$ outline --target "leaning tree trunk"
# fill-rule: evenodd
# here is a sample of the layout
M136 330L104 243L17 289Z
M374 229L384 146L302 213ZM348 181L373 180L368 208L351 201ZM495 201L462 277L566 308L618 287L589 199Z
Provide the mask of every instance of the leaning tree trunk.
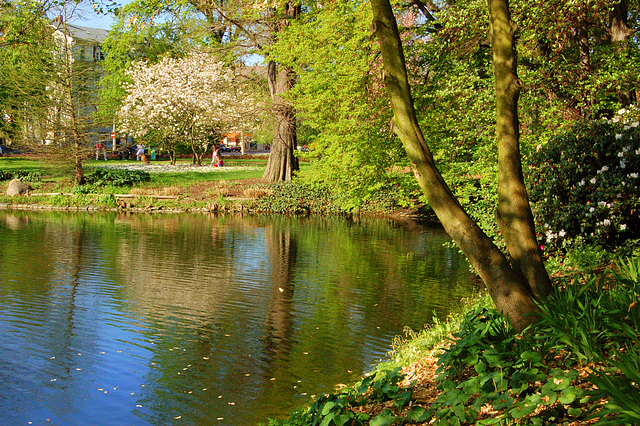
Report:
M296 112L292 104L281 96L295 84L296 78L295 72L290 68L279 69L278 64L273 61L269 61L267 75L271 98L273 103L274 122L274 135L267 166L262 178L269 182L286 181L292 180L294 172L299 168L298 161L294 154L297 144ZM287 3L285 17L275 22L272 28L272 39L276 38L277 33L288 25L288 20L297 18L300 12L300 6L295 6L291 3Z
M506 315L514 328L520 331L535 320L534 314L539 310L530 288L522 274L512 268L505 256L464 211L438 171L417 120L408 80L405 61L396 21L389 0L372 0L374 32L378 39L382 53L385 85L389 93L394 114L393 118L394 130L401 140L410 160L417 180L429 203L447 232L466 256L485 284L498 308Z
M517 75L517 58L514 46L514 26L510 18L508 0L489 0L490 35L493 53L493 59L496 93L496 135L498 147L498 198L497 219L509 252L517 268L521 271L536 297L540 298L551 293L551 282L544 266L542 256L535 234L535 228L523 176L519 146L519 124L517 108L518 99L522 83Z

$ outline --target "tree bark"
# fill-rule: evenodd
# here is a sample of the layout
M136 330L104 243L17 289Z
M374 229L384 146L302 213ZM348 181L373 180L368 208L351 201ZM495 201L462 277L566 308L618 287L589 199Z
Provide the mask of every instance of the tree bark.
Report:
M430 205L449 235L464 253L485 284L499 310L503 312L516 330L521 331L535 320L535 315L539 310L528 285L523 276L511 267L505 256L481 230L462 208L443 179L435 164L418 123L410 90L402 46L395 18L389 0L372 0L374 31L380 45L383 59L384 81L390 97L394 114L393 119L394 131L400 138L411 162L415 176Z
M291 104L281 96L295 84L296 78L294 71L290 68L279 69L278 65L273 61L269 61L267 75L271 98L273 103L274 121L274 135L268 162L262 178L269 182L286 181L292 180L295 171L299 169L298 161L294 154L297 144L296 112ZM287 26L289 19L296 19L300 12L300 6L295 6L291 3L287 3L285 17L272 25L272 38L276 39L277 33Z
M629 28L628 23L628 0L621 0L610 13L609 20L609 25L611 41L614 45L616 50L621 54L628 54L629 45L628 40L634 31ZM619 101L624 105L632 105L637 99L636 92L628 90L623 90L618 93Z
M541 298L551 292L551 283L543 263L542 256L535 234L535 228L523 176L519 146L519 124L517 106L519 94L522 84L517 74L517 59L514 43L515 29L510 17L508 0L488 0L491 42L492 46L496 96L496 135L498 147L498 198L497 219L509 252L518 268L522 273L536 297Z

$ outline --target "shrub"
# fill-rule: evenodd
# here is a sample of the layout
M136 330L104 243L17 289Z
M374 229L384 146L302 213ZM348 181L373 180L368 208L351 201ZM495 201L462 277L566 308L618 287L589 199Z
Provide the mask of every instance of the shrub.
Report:
M252 208L258 211L264 212L286 214L295 214L322 213L328 214L342 212L331 195L328 190L320 189L322 190L313 189L306 185L300 184L293 182L288 182L268 186L271 190L270 194L256 199L252 204Z
M529 175L530 195L537 224L541 225L539 232L543 234L540 239L547 249L556 250L573 247L579 242L612 248L630 239L638 238L640 231L640 218L638 212L640 205L639 173L640 167L640 111L635 108L631 110L620 110L613 119L577 124L568 131L555 137L530 157Z
M86 177L87 184L100 185L125 186L131 186L140 183L150 181L150 174L145 171L118 169L96 169Z
M19 170L12 172L4 171L0 170L0 181L15 179L19 179L23 181L30 182L40 182L42 179L42 173L34 171L29 172L21 170Z

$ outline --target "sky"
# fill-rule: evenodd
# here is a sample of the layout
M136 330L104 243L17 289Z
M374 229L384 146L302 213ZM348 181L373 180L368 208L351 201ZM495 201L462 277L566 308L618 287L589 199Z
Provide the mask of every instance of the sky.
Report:
M69 22L76 25L107 30L110 29L114 22L114 18L113 14L99 14L94 12L90 4L82 3L83 10L78 13ZM127 3L128 1L123 2Z

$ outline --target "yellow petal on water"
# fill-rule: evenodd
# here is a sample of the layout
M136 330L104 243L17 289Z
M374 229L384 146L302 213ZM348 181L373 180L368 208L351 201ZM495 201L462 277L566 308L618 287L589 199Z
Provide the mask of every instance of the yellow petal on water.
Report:
M219 394L218 399L221 399L222 397L222 395L220 395Z
M147 385L143 384L142 383L141 387L145 387Z
M50 359L54 359L57 357L54 356L52 357L50 357Z
M53 382L57 381L57 379L55 378L50 380Z
M244 375L246 376L244 377L249 377L250 375L250 373L248 373Z
M81 368L76 368L76 371L81 371Z
M83 354L79 353L77 354L80 356Z
M228 405L235 405L235 402L229 402Z
M142 406L143 405L137 404L136 407L141 408Z
M232 335L228 334L225 334L225 337L229 337Z
M105 352L103 351L98 354L105 354Z
M122 353L122 351L120 350L118 350L117 353Z
M132 392L129 394L132 395L132 396L136 394Z
M276 380L276 378L272 378L269 380L274 381Z
M280 288L277 289L281 292L284 292L284 289Z
M181 416L175 416L174 419L181 419Z
M308 355L308 352L304 352L303 354Z
M105 389L101 388L98 388L99 391L103 391Z
M224 420L224 418L222 417L217 418L218 421Z
M189 391L188 394L192 394L193 392L194 391Z
M208 388L204 388L201 390L206 391L208 390Z
M186 368L183 368L183 372L184 371L188 370L188 367L184 367Z
M203 357L204 360L208 360L209 358L210 357L205 357L207 356Z

